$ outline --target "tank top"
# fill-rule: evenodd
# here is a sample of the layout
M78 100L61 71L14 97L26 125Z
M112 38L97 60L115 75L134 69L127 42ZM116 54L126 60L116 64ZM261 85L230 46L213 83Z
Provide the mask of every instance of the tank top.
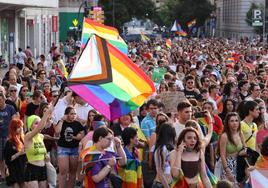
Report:
M200 158L196 161L187 161L181 160L181 168L183 172L185 177L189 178L193 178L199 173L200 169L200 165L201 161Z
M243 147L243 145L241 141L239 143L237 146L228 141L226 147L226 151L228 154L232 154L240 151Z
M30 147L26 149L26 155L29 162L31 161L35 161L44 160L46 152L47 152L43 141L43 137L38 133L37 135L32 138L32 143Z

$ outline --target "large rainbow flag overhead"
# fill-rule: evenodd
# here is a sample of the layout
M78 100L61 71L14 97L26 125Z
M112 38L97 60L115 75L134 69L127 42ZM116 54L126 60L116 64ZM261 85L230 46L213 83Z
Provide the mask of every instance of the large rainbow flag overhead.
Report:
M147 75L141 70L124 54L104 39L94 34L87 43L78 61L75 65L68 79L69 88L80 96L98 111L110 120L112 120L122 116L134 110L143 104L152 93L156 91L153 83Z
M109 41L110 44L119 49L122 53L127 54L128 52L128 47L124 40L120 37L118 30L115 28L111 27L95 22L92 20L88 18L84 18L83 25L81 47L84 48L89 38L94 34L95 34Z

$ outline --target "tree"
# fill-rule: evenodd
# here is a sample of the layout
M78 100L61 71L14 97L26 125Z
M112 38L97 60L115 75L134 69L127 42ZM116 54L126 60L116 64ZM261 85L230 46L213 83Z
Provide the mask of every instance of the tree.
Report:
M104 0L100 0L99 2L100 6L102 6L105 13L105 24L108 25L113 26L113 6L114 4L114 8L115 20L114 19L115 25L114 25L117 29L121 30L124 23L129 21L134 17L138 18L139 19L152 18L155 13L155 8L154 3L150 0L108 0L110 1Z
M209 18L212 12L215 8L208 0L167 0L165 3L164 7L160 10L161 20L163 25L171 26L175 19L176 20L182 25L182 27L186 25L186 23L194 19L197 19L197 25L199 26L204 24L206 19Z

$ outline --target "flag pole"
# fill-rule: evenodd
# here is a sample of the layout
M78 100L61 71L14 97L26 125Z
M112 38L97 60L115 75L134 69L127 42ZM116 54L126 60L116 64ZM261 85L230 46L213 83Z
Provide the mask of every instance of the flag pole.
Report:
M65 87L67 87L67 80L64 76L63 81L64 82L62 82L59 94L56 100L53 105L55 107L59 100L62 94L64 93Z

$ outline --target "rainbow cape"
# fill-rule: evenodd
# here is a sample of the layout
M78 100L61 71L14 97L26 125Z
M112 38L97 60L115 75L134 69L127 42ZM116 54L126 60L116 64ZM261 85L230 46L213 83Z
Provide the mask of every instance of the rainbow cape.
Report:
M77 63L75 64L73 69L68 78L68 87L72 90L98 111L110 120L113 120L131 112L142 105L146 101L149 96L155 92L155 88L153 83L147 75L141 70L124 54L104 39L94 34L87 43Z
M189 29L193 27L195 24L196 26L196 19L193 20L187 23L187 25Z
M182 170L180 168L178 177L174 178L173 179L172 184L169 186L172 188L189 188L189 186L185 178Z
M143 187L142 168L141 163L139 160L133 159L129 159L128 157L127 162L127 163L125 166L121 167L118 168L118 175L121 177L122 181L122 188L141 188Z
M85 188L95 188L95 184L92 179L91 170L94 165L95 165L96 161L98 161L100 157L100 152L97 151L95 145L94 145L90 147L85 149L80 152L80 157L82 160L82 172L86 174L84 180L84 184Z
M171 39L166 39L165 43L166 41L166 44L167 48L171 49Z
M179 171L179 174L177 178L173 178L172 184L169 186L172 188L190 188L190 187L185 178L183 172L181 168ZM199 180L197 184L198 184L198 188L204 188L204 186L200 177L200 175L198 179L199 179Z
M122 53L127 54L128 52L128 46L120 36L118 30L112 27L106 26L102 24L95 22L92 20L88 18L84 18L83 24L82 37L81 36L82 40L81 43L82 43L81 47L84 48L89 38L94 34L95 34L109 41L110 45L111 44L122 52Z

